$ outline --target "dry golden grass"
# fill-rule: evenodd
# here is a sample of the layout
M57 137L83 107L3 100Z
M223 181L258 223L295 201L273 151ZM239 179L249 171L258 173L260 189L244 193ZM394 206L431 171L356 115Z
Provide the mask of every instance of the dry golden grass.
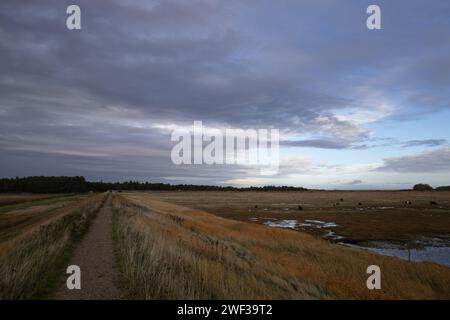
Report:
M69 257L74 244L88 228L90 222L93 218L107 196L103 194L89 197L75 204L73 202L57 209L50 214L46 211L37 210L31 215L28 211L27 223L14 224L17 235L13 237L8 237L7 241L0 242L0 299L26 299L43 297L51 291L58 274ZM4 213L0 218L4 218Z
M6 212L0 213L0 243L17 236L25 234L28 229L32 229L41 223L42 223L55 216L63 214L69 206L77 205L79 202L87 197L86 195L76 195L78 196L61 197L49 199L41 201L28 202L26 204L21 204L19 208L17 204ZM64 210L58 210L62 208Z
M204 211L158 200L156 194L129 193L114 196L113 205L115 211L114 230L117 255L122 276L122 282L132 298L161 299L396 299L450 299L450 269L433 263L412 263L367 252L339 246L300 232L279 229L221 218ZM368 290L366 286L366 268L373 264L380 265L382 272L382 290Z
M61 195L57 194L34 194L22 193L19 193L15 194L0 194L0 206L4 206L22 203L30 202L40 200L48 199L52 198L61 197Z

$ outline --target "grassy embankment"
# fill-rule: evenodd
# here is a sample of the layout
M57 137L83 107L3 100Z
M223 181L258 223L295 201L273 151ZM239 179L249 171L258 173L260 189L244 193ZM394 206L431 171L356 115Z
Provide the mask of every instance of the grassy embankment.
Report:
M66 197L49 203L13 210L0 214L0 299L20 299L45 298L54 288L58 278L65 266L76 243L88 228L90 222L94 217L106 198L106 194Z
M154 195L132 193L113 196L114 218L113 224L116 250L122 285L131 298L148 299L416 299L420 298L431 299L450 298L450 268L430 263L413 263L336 245L301 232L271 228L259 225L225 219L203 211L157 200ZM382 272L382 290L368 290L366 286L366 268L373 264L380 265Z

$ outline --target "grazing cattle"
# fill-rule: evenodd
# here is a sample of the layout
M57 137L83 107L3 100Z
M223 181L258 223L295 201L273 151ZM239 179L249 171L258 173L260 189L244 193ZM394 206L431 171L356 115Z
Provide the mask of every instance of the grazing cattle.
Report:
M438 205L437 202L433 201L430 201L430 205Z
M256 205L253 207L256 209L259 207Z
M342 198L340 198L340 201L343 202L345 200Z
M410 201L405 201L405 205L410 205L413 203Z
M298 207L298 211L299 209L300 211L304 209L303 208L300 204Z
M360 202L357 204L360 206L362 206L362 203Z

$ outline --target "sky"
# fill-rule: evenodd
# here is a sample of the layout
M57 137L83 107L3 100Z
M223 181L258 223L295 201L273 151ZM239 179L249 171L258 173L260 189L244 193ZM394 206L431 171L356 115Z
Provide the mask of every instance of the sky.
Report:
M259 185L284 185L331 189L405 189L417 183L428 183L434 186L450 185L450 6L449 0L418 1L310 0L282 1L188 0L141 1L47 0L26 1L1 0L0 5L0 177L43 175L85 176L87 180L118 181L131 180L160 182L242 186ZM171 160L171 151L175 144L170 138L173 129L192 126L194 121L202 121L203 125L211 128L280 129L280 168L276 174L264 175L256 167L237 165L175 165ZM366 27L367 7L376 3L381 9L382 30L370 30ZM81 7L81 30L68 30L66 9L71 3Z

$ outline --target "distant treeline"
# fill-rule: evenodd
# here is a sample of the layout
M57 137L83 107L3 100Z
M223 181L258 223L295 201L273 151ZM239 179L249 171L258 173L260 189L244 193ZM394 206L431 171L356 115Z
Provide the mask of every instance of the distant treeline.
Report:
M17 178L5 179L0 179L0 192L19 192L42 193L62 193L83 192L87 192L89 189L88 184L83 177L25 177L21 178L15 177Z
M434 191L432 190L441 191L450 191L450 186L442 186L435 188L435 189L428 184L425 184L421 183L423 184L418 184L414 185L413 190L416 191Z
M57 177L33 176L35 177L9 178L0 179L0 193L26 192L29 193L66 193L87 192L91 191L98 192L102 192L110 190L115 190L119 191L124 190L138 190L142 191L151 190L169 190L202 191L307 191L308 189L302 187L280 186L249 187L243 188L239 188L228 186L194 185L190 184L180 184L176 185L160 183L143 182L133 181L109 183L110 182L92 182L86 181L84 177L80 176L70 177L63 176ZM426 184L418 184L413 187L413 190L420 191L450 191L450 186L445 186L434 188Z
M251 187L245 188L237 188L229 186L218 186L198 185L180 184L176 185L160 183L140 182L135 181L108 183L109 182L92 182L86 181L84 177L79 176L75 177L54 177L34 176L36 177L10 178L0 179L0 193L13 192L46 193L63 193L86 192L93 191L98 192L102 192L110 190L138 190L142 191L149 190L180 190L203 191L306 191L307 189L300 187L278 186Z

